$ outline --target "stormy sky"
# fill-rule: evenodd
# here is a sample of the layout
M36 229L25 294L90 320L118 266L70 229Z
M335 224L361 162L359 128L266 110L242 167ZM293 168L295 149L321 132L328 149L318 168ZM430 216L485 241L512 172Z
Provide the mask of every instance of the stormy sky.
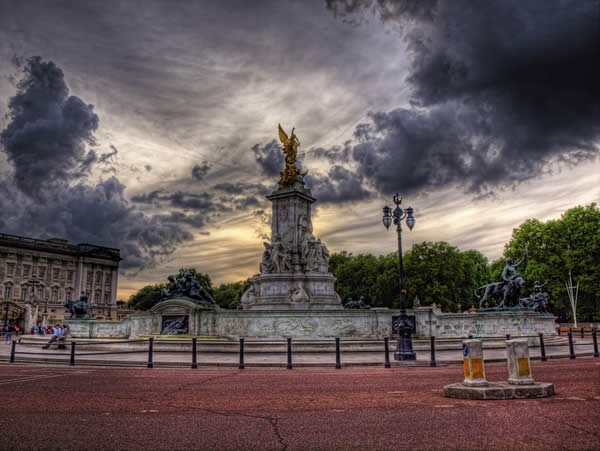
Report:
M242 280L258 272L263 237L269 232L270 204L264 197L276 187L284 159L277 138L277 123L299 135L301 167L310 171L305 180L318 200L314 214L315 232L333 251L384 253L396 250L393 232L383 233L381 209L397 191L415 208L417 227L404 235L405 248L424 240L444 240L463 249L478 249L491 259L498 258L513 229L528 218L554 219L571 206L600 201L600 2L593 0L525 0L453 1L322 0L193 2L189 1L0 1L0 232L46 238L57 237L121 248L123 259L118 295L123 299L146 283L160 282L181 266L192 266L210 274L216 283Z

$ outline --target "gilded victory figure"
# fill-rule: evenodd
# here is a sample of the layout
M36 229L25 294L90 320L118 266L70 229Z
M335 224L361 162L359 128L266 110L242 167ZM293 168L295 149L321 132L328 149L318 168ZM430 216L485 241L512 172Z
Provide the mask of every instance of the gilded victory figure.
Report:
M297 150L300 143L294 132L295 128L292 129L291 135L288 139L288 136L279 124L278 128L280 141L283 143L283 151L286 156L285 159L285 166L284 171L280 173L281 178L279 184L280 188L283 188L292 185L298 177L303 177L308 171L302 173L297 169L296 164Z

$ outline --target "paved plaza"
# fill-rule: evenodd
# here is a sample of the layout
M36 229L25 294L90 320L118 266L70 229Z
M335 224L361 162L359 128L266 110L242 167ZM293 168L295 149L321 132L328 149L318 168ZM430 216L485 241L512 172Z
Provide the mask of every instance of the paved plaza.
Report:
M212 449L498 449L598 449L600 441L600 359L583 358L575 360L558 360L532 363L535 380L554 382L557 394L552 398L503 401L469 401L443 398L442 386L462 380L462 367L457 365L434 368L413 368L296 369L291 371L278 369L137 369L77 368L23 364L0 364L0 387L3 407L0 412L1 449L47 448ZM486 366L488 380L505 380L507 375L505 364L491 363Z

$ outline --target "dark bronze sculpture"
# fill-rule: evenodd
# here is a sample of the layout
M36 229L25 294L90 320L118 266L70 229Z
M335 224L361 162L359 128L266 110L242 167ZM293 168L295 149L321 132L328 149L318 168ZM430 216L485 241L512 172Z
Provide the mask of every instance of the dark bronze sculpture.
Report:
M165 300L173 298L186 298L198 304L207 305L214 305L215 303L210 295L192 276L189 272L186 272L182 278L178 279L173 275L169 275L168 278L170 286L162 291L162 300Z
M525 285L524 278L515 270L522 264L526 264L527 256L526 250L523 257L516 265L510 257L506 259L506 264L501 276L501 281L488 284L481 287L475 291L475 295L479 298L477 293L485 288L485 292L479 303L479 310L486 310L490 301L495 302L489 309L496 310L503 310L507 309L535 311L541 313L548 313L549 296L547 292L542 292L542 288L548 283L542 284L536 280L534 284L534 289L532 294L528 297L520 298L520 294Z
M89 307L87 294L84 292L82 292L79 300L75 301L67 301L64 307L68 308L71 313L70 319L73 319L74 316L76 320L77 319L89 319L88 314Z
M526 309L536 311L542 313L548 313L548 309L549 297L548 293L541 290L547 283L542 284L536 280L534 284L534 291L531 296L520 299L519 305Z
M495 306L492 308L502 309L520 305L519 302L520 291L525 287L525 282L521 275L517 273L516 268L526 262L527 258L527 250L522 258L516 265L510 257L506 259L506 263L501 276L501 281L488 284L481 287L474 292L478 298L477 292L485 288L485 292L479 303L479 308L482 309L488 301L495 300Z
M348 299L344 305L345 310L346 309L370 309L371 307L364 302L364 298L361 296L359 300L354 300L351 298Z

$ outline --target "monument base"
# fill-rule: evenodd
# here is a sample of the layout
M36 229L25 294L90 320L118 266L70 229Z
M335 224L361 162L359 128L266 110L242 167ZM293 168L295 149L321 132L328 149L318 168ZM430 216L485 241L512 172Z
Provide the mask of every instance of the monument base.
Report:
M462 383L449 384L444 387L444 396L451 398L473 400L499 400L516 399L541 398L555 395L554 387L552 383L537 382L531 385L515 385L504 382L490 382L485 386L468 386Z
M262 274L249 279L253 286L241 299L242 308L247 311L310 310L343 310L344 308L339 297L334 289L335 277L328 273L312 273L286 273Z

